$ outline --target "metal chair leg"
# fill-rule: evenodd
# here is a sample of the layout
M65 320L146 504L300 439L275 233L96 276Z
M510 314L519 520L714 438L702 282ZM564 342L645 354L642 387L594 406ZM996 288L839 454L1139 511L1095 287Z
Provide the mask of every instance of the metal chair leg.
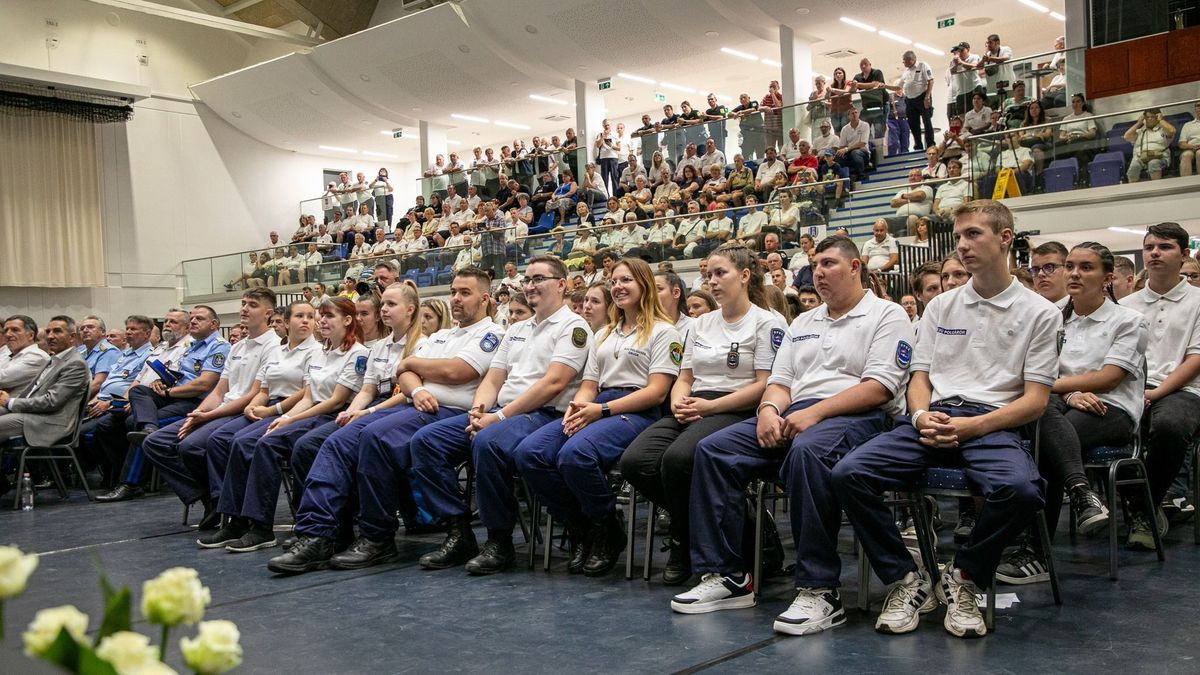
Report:
M1165 561L1165 553L1159 529L1157 525L1157 513L1159 508L1158 504L1154 503L1150 490L1148 474L1144 464L1139 460L1135 460L1137 466L1141 473L1144 498L1153 538L1157 556L1160 562Z
M1192 443L1190 450L1192 454L1192 495L1193 503L1200 500L1200 452L1196 443ZM1194 544L1200 545L1200 517L1193 516L1192 520L1193 524L1193 534Z
M55 487L59 494L61 500L66 501L69 497L69 491L57 463L58 460L51 456L45 460L50 467Z
M985 625L989 631L995 631L995 580L994 576L986 592Z
M1046 515L1044 511L1041 513L1037 514L1037 528L1046 562L1050 582L1055 604L1061 606L1063 603L1060 590L1059 581L1056 570L1053 550L1048 527L1045 519Z
M89 501L95 501L95 497L87 482L86 476L77 455L73 451L71 458L75 469L81 481L81 485Z
M28 452L28 448L22 448L19 453L16 477L18 484L14 489L13 510L20 510L21 506L20 502L22 489L20 483L23 480L27 463L26 457ZM36 493L34 496L36 500Z
M1111 581L1118 581L1119 568L1116 513L1118 496L1117 491L1117 471L1119 463L1114 462L1109 465L1107 481L1107 500L1110 517L1109 534L1109 557L1110 577Z
M627 508L625 570L625 580L631 580L633 576L635 530L637 511L637 492L635 487L630 483L629 490L629 497ZM648 503L649 511L653 513L653 506Z
M652 560L654 544L654 532L657 516L657 508L650 502L646 522L645 549L643 559L643 578L646 582L650 580L652 569Z
M183 506L182 525L186 528L188 525L190 509L191 504L184 504Z
M934 532L929 512L924 507L922 496L915 500L912 510L918 543L918 549L920 550L924 565L930 577L932 583L936 584L940 570L936 553L936 548L933 543L936 536Z
M753 582L755 597L760 597L762 592L762 581L761 577L762 567L762 544L763 536L764 500L765 482L757 481L754 497L755 519L754 525L755 529L754 545Z
M856 548L858 557L858 578L859 582L858 597L858 608L864 612L868 611L870 607L870 565L864 550L860 541L855 537Z
M551 554L553 530L553 517L548 510L546 515L544 535L542 539L543 551L543 570L549 573L551 562Z

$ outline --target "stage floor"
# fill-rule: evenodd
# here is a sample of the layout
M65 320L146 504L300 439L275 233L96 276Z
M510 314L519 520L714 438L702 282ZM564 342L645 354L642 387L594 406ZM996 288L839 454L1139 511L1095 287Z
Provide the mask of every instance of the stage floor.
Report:
M656 552L656 575L649 584L640 578L640 535L636 579L625 581L622 566L607 579L567 575L564 552L557 551L552 572L517 570L477 579L460 570L421 571L415 560L440 542L440 534L399 538L403 561L358 572L326 571L291 577L274 577L264 565L280 548L244 554L197 549L195 530L180 526L180 503L169 494L110 505L87 503L78 491L67 504L49 495L31 512L0 511L0 541L42 555L28 592L6 604L8 643L3 650L0 672L29 672L10 660L19 649L19 634L38 608L71 603L90 615L93 631L101 617L101 595L93 565L98 560L116 585L129 585L134 592L136 621L142 581L171 566L194 567L213 594L205 617L235 620L242 634L245 673L385 673L450 671L537 672L842 672L858 674L908 672L1200 672L1200 649L1195 640L1200 591L1200 546L1193 545L1190 523L1173 528L1167 537L1167 561L1160 564L1153 553L1121 552L1121 581L1108 580L1106 537L1070 542L1064 523L1056 549L1066 604L1055 607L1048 584L997 588L1000 593L1015 593L1019 602L997 612L996 631L982 640L966 641L949 636L941 626L943 609L926 616L917 632L904 636L877 635L872 626L882 600L882 586L873 578L873 608L866 616L856 609L857 575L848 528L843 529L843 598L849 618L845 626L809 637L778 636L771 629L773 619L794 597L789 577L768 579L757 608L683 617L669 611L669 598L681 589L663 587L658 579L666 554ZM177 630L167 662L184 672L176 640L188 629ZM788 544L787 513L780 513L780 530ZM947 531L943 531L942 556L950 550ZM153 629L140 622L137 627L158 641ZM290 522L284 506L276 522Z

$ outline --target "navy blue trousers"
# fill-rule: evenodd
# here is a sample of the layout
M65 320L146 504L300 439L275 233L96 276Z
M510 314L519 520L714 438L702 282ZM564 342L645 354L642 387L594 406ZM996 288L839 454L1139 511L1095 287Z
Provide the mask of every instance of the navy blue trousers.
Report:
M833 487L878 577L886 584L895 583L917 567L903 542L891 509L884 505L884 492L911 489L920 483L927 469L933 467L958 467L964 469L970 485L984 497L985 501L970 539L957 552L954 564L981 588L989 586L1003 551L1032 523L1032 518L1043 505L1044 483L1031 456L1023 447L1017 430L998 431L968 441L956 449L939 449L921 445L917 432L906 417L899 417L895 430L878 436L853 450L836 465L833 471ZM963 407L932 407L953 417L982 415L982 409Z
M234 436L217 509L223 514L248 518L261 525L273 524L282 477L281 460L290 458L294 447L298 447L308 433L324 433L323 428L333 421L334 416L326 414L301 419L264 436L267 427L277 418L267 418L245 428Z
M177 435L185 420L180 420L160 429L149 436L142 442L142 449L148 461L158 468L160 475L185 504L193 503L210 493L207 447L212 436L223 427L239 419L244 419L239 415L214 419L194 429L181 441Z

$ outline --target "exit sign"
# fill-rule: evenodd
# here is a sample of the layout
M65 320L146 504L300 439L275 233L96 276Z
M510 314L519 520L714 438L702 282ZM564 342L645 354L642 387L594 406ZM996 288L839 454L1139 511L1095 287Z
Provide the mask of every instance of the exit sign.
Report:
M655 101L659 103L665 103L666 99L666 95L660 92L655 92L654 95Z
M948 15L950 16L939 17L937 20L937 28L942 29L954 26L955 24L955 15Z
M403 128L397 128L392 130L392 135L393 139L399 139L403 137Z
M598 81L598 89L601 91L605 91L611 89L612 83L610 79L606 79Z

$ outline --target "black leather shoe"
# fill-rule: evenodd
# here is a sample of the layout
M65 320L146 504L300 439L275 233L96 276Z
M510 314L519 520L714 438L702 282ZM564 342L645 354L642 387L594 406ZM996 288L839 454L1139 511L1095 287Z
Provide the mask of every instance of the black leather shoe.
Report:
M96 502L106 503L124 501L142 497L145 491L139 487L121 483L114 489L106 493L96 497Z
M690 567L689 552L686 546L680 542L671 539L669 546L669 558L663 573L663 583L668 586L681 585L691 578L692 572Z
M626 535L623 518L619 513L615 511L604 518L602 522L596 525L592 539L591 554L583 568L584 574L588 576L602 576L610 572L616 564L620 554L626 546Z
M567 571L572 574L583 574L584 567L591 554L593 532L587 528L581 527L569 529L571 544L571 556L567 565Z
M224 526L212 533L200 536L196 541L199 547L207 549L222 549L231 544L235 544L250 528L250 522L239 518L231 518Z
M399 556L394 539L389 538L386 542L377 542L360 536L347 550L332 557L330 561L330 566L336 569L351 570L365 568L380 564L397 560Z
M215 510L215 505L209 497L206 496L199 501L203 507L203 514L196 528L201 531L210 530L216 530L221 525L223 514Z
M418 562L422 568L436 570L445 569L465 564L479 554L480 549L473 531L470 526L469 517L460 517L452 520L446 538L438 548L420 558Z
M140 431L127 432L126 437L127 441L132 445L141 445L144 440L150 435L157 431L158 427L154 425L145 425Z
M500 542L490 539L481 547L479 554L467 562L465 566L468 573L475 575L488 575L496 573L512 566L515 561L515 550L511 541Z
M304 535L298 535L296 541L286 553L269 560L267 566L270 571L280 574L296 574L328 568L333 552L333 539Z

